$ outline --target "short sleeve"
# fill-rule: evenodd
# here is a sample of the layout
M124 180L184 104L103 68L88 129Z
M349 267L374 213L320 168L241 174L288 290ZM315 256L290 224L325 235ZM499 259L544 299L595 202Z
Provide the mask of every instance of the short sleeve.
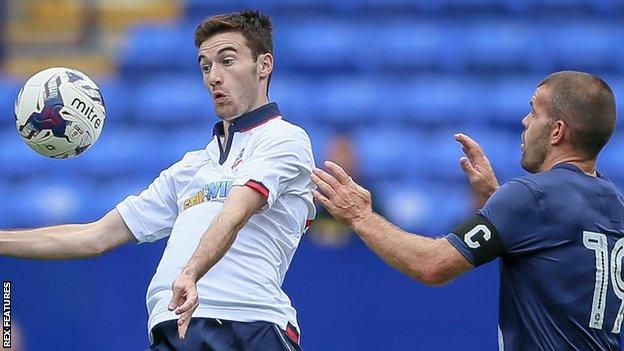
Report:
M159 176L143 191L137 196L129 196L116 206L117 209L125 223L136 238L139 243L156 241L169 235L178 214L177 201L175 190L175 185L173 180L175 169L175 165L170 168L161 172Z
M512 180L500 187L490 198L482 209L478 211L477 216L454 229L452 233L447 236L447 240L475 266L488 262L499 256L506 254L513 255L537 249L540 245L539 238L543 226L540 206L534 191L525 184L517 180Z
M264 135L255 143L249 157L239 166L232 185L247 185L267 196L266 211L273 205L278 197L286 192L293 192L299 195L306 193L310 194L312 187L310 179L314 164L310 142L306 133L302 130L296 130L288 136L280 135Z

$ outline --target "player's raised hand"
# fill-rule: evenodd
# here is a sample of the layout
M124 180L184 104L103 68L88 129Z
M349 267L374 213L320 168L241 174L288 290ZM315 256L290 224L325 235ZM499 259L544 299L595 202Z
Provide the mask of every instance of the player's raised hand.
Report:
M188 275L183 272L176 279L172 284L173 296L168 308L171 311L175 311L178 316L178 334L181 339L185 339L186 332L190 323L192 314L199 305L196 281L191 275Z
M364 214L372 212L372 198L370 192L359 185L338 165L330 161L326 161L324 165L328 168L328 172L319 169L315 169L311 177L313 181L318 187L320 191L316 190L313 191L314 198L318 201L337 219L350 226L357 218L362 218Z
M467 176L474 191L480 200L480 207L484 204L491 195L499 186L498 182L489 161L478 143L468 136L459 132L454 137L462 146L462 150L466 156L460 158L460 164Z

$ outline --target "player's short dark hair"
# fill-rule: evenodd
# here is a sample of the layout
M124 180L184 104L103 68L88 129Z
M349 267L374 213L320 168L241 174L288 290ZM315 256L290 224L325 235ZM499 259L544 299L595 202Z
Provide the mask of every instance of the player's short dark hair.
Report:
M550 99L547 105L547 113L550 118L556 120L562 120L567 123L571 130L571 141L573 146L585 156L592 159L596 158L601 150L608 141L614 130L616 115L615 100L613 91L605 81L598 77L587 73L572 71L564 71L554 73L545 78L538 86L546 86L550 88Z
M260 54L270 53L273 56L273 31L271 18L257 11L242 11L228 14L221 14L209 17L202 21L196 28L194 40L195 46L199 48L204 41L217 34L229 32L240 32L245 38L253 59L256 60ZM271 76L270 74L267 82L270 84Z

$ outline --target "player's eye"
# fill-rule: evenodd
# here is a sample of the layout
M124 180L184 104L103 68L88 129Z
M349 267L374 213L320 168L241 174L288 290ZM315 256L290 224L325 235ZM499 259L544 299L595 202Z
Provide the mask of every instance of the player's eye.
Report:
M234 62L235 61L231 58L227 58L222 61L222 62L224 66L231 66Z
M201 65L201 70L205 73L209 73L210 71L210 66L208 65Z

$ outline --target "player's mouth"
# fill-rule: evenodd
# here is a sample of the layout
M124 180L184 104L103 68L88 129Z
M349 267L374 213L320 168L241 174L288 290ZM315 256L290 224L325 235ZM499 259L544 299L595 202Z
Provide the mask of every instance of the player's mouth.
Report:
M224 93L219 91L215 91L214 93L213 91L213 99L215 102L216 103L220 103L224 101L227 97L228 96Z

